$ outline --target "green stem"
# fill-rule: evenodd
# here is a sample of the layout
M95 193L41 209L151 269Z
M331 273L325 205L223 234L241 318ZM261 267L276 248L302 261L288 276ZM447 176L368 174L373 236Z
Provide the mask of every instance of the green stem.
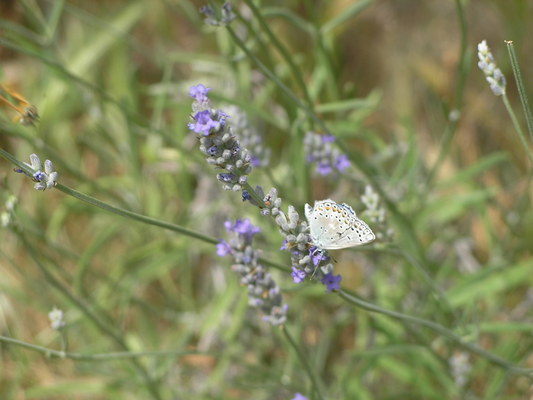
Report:
M513 125L526 152L533 166L533 154L528 143L516 116L509 102L507 95L505 93L502 95L502 99L509 115L512 121Z
M303 94L308 106L312 111L313 104L303 78L303 74L299 71L294 62L294 58L285 47L273 33L263 17L263 16L255 4L253 0L244 0L245 2L251 9L267 36L278 50L287 63Z
M58 183L55 188L66 194L74 197L93 206L100 208L108 212L143 223L156 226L188 236L195 238L210 244L216 244L220 241L216 239L188 229L183 227L120 208L110 205L88 195L77 191ZM27 175L31 176L35 171L18 160L8 152L0 148L0 156L11 162L24 171ZM265 265L278 269L285 272L290 270L285 266L261 257L259 261ZM258 204L262 204L263 200L247 182L244 186L249 192L252 197Z
M85 194L60 184L57 184L55 188L62 192L94 206L102 209L111 213L147 224L156 226L198 239L211 244L217 244L218 240L175 224L173 224L120 208L110 205Z
M307 373L310 379L314 389L318 395L319 399L324 400L324 397L320 389L321 385L318 378L311 367L301 348L298 345L289 332L286 326L282 324L281 329L283 333L295 351L300 361Z
M531 140L533 141L533 119L526 92L523 82L518 62L512 41L505 41L508 51L512 67L520 98L522 106L526 119L527 126Z
M56 279L52 273L40 262L35 250L32 246L20 232L18 236L29 254L47 281L75 305L87 317L98 327L98 329L108 336L121 348L127 351L130 349L122 339L119 333L115 331L112 327L108 325L99 317L81 300L72 293ZM162 399L156 384L141 363L135 359L130 360L137 371L141 374L146 384L149 391L154 399L158 400Z
M404 314L394 311L385 309L360 299L350 294L343 290L339 290L339 296L355 306L366 310L370 312L374 312L386 315L393 318L410 322L430 329L449 339L466 350L471 352L506 370L511 373L521 375L529 375L533 374L533 368L525 368L519 367L508 361L498 356L484 350L474 344L468 342L457 336L454 332L447 328L434 322Z
M324 123L315 114L311 109L301 102L299 98L272 72L249 50L232 28L228 25L226 28L235 42L244 53L257 65L259 69L281 89L286 95L316 123L326 132L328 132L328 130Z
M257 193L254 188L252 188L250 184L247 181L243 186L244 188L252 198L254 201L254 202L258 204L260 208L264 208L261 206L264 205L264 199L260 197Z
M467 54L467 27L462 4L462 0L455 0L456 9L459 22L460 34L460 43L459 60L457 68L457 78L455 89L454 101L451 103L454 110L448 110L460 112L462 108L463 100L463 90L467 75L467 70L469 66ZM445 158L449 152L453 138L460 118L454 118L450 119L450 115L448 115L448 123L443 134L437 158L428 175L426 181L426 185L430 184Z
M173 357L194 354L206 354L198 351L171 350L155 351L133 352L120 352L91 354L84 354L60 351L36 345L5 336L0 336L0 342L6 343L41 353L51 358L58 358L85 361L100 361L146 357Z

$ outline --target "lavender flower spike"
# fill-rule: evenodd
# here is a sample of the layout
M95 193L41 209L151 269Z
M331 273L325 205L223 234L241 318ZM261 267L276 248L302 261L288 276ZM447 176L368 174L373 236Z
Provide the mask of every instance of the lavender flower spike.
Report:
M304 139L304 150L307 156L307 163L315 163L315 173L324 176L342 172L351 165L346 155L341 153L333 144L335 137L329 134L321 135L308 131Z
M206 18L205 18L204 22L209 25L214 26L226 26L237 16L233 13L230 2L225 2L219 10L215 10L209 5L202 6L200 9L200 13L204 14Z
M260 229L256 227L247 219L243 220L237 220L233 223L227 220L225 224L226 229L231 236L228 241L221 240L217 246L217 255L231 255L235 262L231 268L241 277L241 284L247 286L250 306L258 308L263 312L263 320L268 322L273 325L278 325L282 324L286 321L287 305L282 303L281 292L279 287L273 279L271 275L263 265L258 262L259 254L252 246L252 241L254 236L259 233Z
M35 171L32 175L27 174L21 169L15 169L15 172L20 173L24 173L27 175L31 176L34 181L37 182L33 187L37 190L43 191L54 187L57 183L58 173L53 170L53 163L49 160L44 161L44 173L42 170L43 166L39 157L35 154L30 154L30 164L24 163L28 167Z
M478 45L478 59L479 57L478 67L482 70L485 75L486 79L489 84L492 91L496 96L500 96L505 94L506 82L505 78L500 69L495 65L494 58L485 40L482 40Z
M225 171L217 174L217 179L222 182L225 190L241 191L247 180L247 175L252 171L252 158L247 149L243 148L233 132L232 128L228 123L229 115L220 110L211 108L207 94L210 89L200 84L190 88L189 93L195 100L192 106L193 111L192 122L188 124L189 129L198 135L200 142L200 150L206 157L207 163Z
M250 124L246 114L243 110L236 106L231 105L226 108L227 112L232 115L232 129L241 146L247 148L251 156L251 165L254 167L264 167L268 166L270 157L271 150L263 145L263 139L257 130Z

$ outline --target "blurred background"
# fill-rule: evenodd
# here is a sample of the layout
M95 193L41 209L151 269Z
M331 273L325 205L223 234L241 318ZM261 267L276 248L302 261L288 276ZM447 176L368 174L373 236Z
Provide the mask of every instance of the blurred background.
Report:
M289 269L290 256L279 250L281 238L274 223L234 192L223 191L215 171L201 156L196 136L187 129L191 111L190 86L200 83L211 88L210 98L214 108L238 107L271 154L269 164L253 169L249 184L277 188L285 208L292 203L303 217L303 204L330 197L353 206L359 215L365 215L361 197L369 183L379 193L386 221L372 227L379 237L372 245L335 252L335 271L343 276L342 287L381 307L432 321L452 330L457 337L524 368L533 368L532 339L533 213L531 209L531 166L501 97L494 96L477 65L477 44L485 39L507 81L507 96L531 146L504 39L513 41L527 92L532 98L533 6L532 0L410 1L253 1L234 1L233 37L224 26L208 26L199 10L203 2L182 0L128 1L4 0L0 2L0 81L38 108L40 119L32 126L16 123L17 111L4 103L0 106L0 147L26 163L31 153L53 161L60 183L112 205L188 228L216 239L225 237L224 220L248 217L263 230L255 242L265 257ZM158 352L146 356L83 360L48 358L45 353L0 340L0 399L292 399L297 392L316 399L304 367L280 330L261 321L261 314L248 306L247 293L230 268L231 260L216 257L214 245L108 213L54 189L36 193L29 178L13 173L14 164L0 160L0 211L6 215L0 233L0 335L40 346L85 355L120 352ZM294 284L287 271L273 271L289 309L287 326L307 356L329 399L514 399L531 397L529 377L467 350L432 329L353 307L315 283ZM315 114L338 139L353 164L346 173L335 176L318 176L306 159L303 137L307 131L326 133L258 66L258 60L302 102L312 104ZM59 332L51 328L48 314L55 306L63 311L66 324ZM287 49L292 66L269 32Z

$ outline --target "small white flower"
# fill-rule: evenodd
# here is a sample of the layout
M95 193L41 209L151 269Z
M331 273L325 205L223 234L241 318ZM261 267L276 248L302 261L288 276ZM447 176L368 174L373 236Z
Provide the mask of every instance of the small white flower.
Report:
M452 357L448 360L450 367L452 375L457 386L462 387L467 383L469 378L469 374L471 370L471 366L468 353L464 352L455 352Z
M42 164L39 157L35 154L31 154L30 157L30 164L24 163L29 166L35 171L40 171L42 168Z
M494 58L485 40L484 40L478 44L478 57L479 59L478 66L484 73L492 91L496 96L500 96L505 94L506 81L504 76L501 71L496 65L494 61Z
M7 211L12 212L14 209L17 203L17 199L18 200L16 196L12 194L12 195L9 196L5 203L5 207Z
M7 212L4 212L0 214L0 226L2 226L4 228L8 227L10 225L11 219L11 214Z
M53 170L53 163L49 160L44 161L44 173L43 170L43 165L39 157L35 154L30 154L30 164L23 163L32 169L33 169L34 173L30 175L20 169L16 169L15 172L24 173L29 176L31 176L34 181L37 182L33 187L37 190L43 191L54 187L57 183L58 173Z
M449 121L452 122L457 122L459 119L461 115L460 111L456 109L452 109L454 110L451 110L448 116Z
M55 330L58 330L65 326L64 317L63 311L55 307L54 307L52 311L48 313L48 316L51 322L51 328Z
M373 191L372 187L370 185L366 185L364 194L361 198L362 201L368 209L372 210L376 210L378 206L379 201L379 197L377 193Z

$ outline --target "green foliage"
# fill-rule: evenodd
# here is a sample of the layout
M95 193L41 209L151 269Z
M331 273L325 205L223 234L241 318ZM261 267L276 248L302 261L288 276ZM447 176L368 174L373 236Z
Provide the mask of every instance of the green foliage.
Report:
M94 2L21 0L0 5L0 84L13 87L39 109L40 120L30 127L16 123L17 111L3 101L0 105L0 213L7 223L0 230L0 399L245 399L292 399L297 391L312 399L472 399L525 398L531 387L533 249L532 243L531 122L527 93L533 43L526 36L525 2L452 3L435 0L420 2L327 1L279 2L240 1L232 6L237 18L227 26L206 26L195 2L174 0ZM194 134L186 128L192 111L188 88L199 83L213 89L208 95L214 108L240 107L272 152L269 166L252 170L249 186L276 187L284 208L293 204L303 218L303 204L330 197L352 205L363 220L365 186L371 185L385 210L384 223L367 221L379 237L373 244L334 252L335 272L344 276L337 296L315 281L293 284L288 253L279 250L281 238L273 219L263 215L237 192L223 191L214 168L205 162ZM223 221L247 217L262 228L254 243L278 283L290 311L283 327L271 327L248 302L247 294L226 258L216 257L214 244L225 235ZM338 148L349 157L353 167L335 178L317 176L306 158L303 140L307 131L334 134ZM475 43L486 37L509 86L502 101L494 96L474 63ZM55 189L35 192L29 178L12 172L32 153L53 161L60 183ZM66 327L52 331L47 315L55 306L65 313ZM506 61L503 40L510 29L524 36L514 37L511 66ZM513 89L513 71L518 78L519 94ZM18 202L8 207L11 194Z

